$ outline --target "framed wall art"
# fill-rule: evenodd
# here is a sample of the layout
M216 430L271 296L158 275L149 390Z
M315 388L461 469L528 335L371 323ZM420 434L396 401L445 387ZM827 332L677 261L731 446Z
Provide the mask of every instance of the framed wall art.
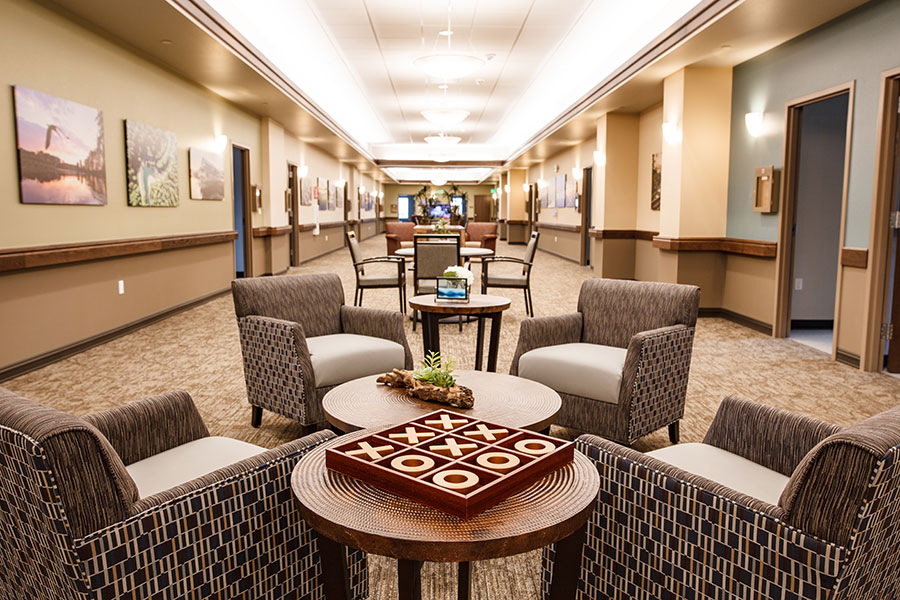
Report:
M176 149L176 134L135 120L125 120L128 206L175 207L179 205Z
M189 151L190 198L197 200L223 200L225 187L224 160L224 153L191 147Z
M657 152L652 155L651 174L651 191L650 204L651 210L660 210L661 198L661 152Z

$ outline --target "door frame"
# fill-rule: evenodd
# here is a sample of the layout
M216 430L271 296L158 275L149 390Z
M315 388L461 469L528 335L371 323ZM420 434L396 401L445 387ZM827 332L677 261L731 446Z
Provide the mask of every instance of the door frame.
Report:
M590 236L592 201L592 185L593 167L584 167L582 174L582 195L578 205L581 213L580 258L580 266L588 266L590 263Z
M836 359L840 324L842 277L842 267L840 257L845 241L850 161L851 155L855 90L855 79L845 83L790 100L785 105L785 138L783 168L781 187L782 206L779 217L779 230L776 261L776 294L772 336L781 338L788 337L790 330L790 312L792 289L796 212L801 110L804 106L835 97L848 94L848 107L845 140L844 169L841 196L841 216L838 242L839 246L835 295L832 359Z
M299 176L299 170L298 166L288 161L288 166L290 198L290 207L291 213L289 216L291 227L291 240L290 244L293 251L290 262L291 266L299 266L300 262L299 255L300 230L299 221L299 199L301 187L301 180Z
M242 205L243 226L244 232L243 238L244 262L244 278L254 277L253 268L253 259L252 240L253 236L252 219L252 209L251 205L255 202L255 198L251 200L250 163L250 148L233 143L232 148L241 151L242 191L243 200ZM232 165L233 163L233 150L232 152Z
M891 135L900 124L898 116L898 96L900 92L900 66L881 73L880 103L877 122L877 140L868 254L863 322L864 336L860 359L860 370L878 372L882 370L884 341L881 335L881 323L887 321L887 312L890 308L887 303L890 261L888 255L891 235L888 229L892 200L894 159L894 141Z

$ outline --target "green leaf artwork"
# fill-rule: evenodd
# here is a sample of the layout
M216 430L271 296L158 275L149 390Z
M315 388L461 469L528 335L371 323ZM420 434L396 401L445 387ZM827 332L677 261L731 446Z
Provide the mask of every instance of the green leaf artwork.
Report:
M413 372L413 376L418 380L426 382L439 387L448 388L453 386L456 382L452 374L453 370L456 365L455 360L450 357L442 360L440 353L431 351L421 362L422 368Z
M176 151L176 137L174 133L132 120L126 120L126 150L128 206L161 206L176 207L179 203Z

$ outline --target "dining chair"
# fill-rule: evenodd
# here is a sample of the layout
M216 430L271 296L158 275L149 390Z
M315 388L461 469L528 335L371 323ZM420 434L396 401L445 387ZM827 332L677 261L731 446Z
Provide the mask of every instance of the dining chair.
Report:
M531 235L523 258L498 256L487 256L482 258L482 293L486 294L489 287L503 288L522 289L524 294L526 313L529 317L534 317L533 302L530 287L530 277L539 240L540 232L534 231ZM521 265L521 273L498 273L490 274L490 265L509 263Z
M363 293L364 289L382 289L397 288L399 293L400 311L406 314L406 287L405 258L396 256L388 256L363 258L362 253L355 232L349 230L346 234L349 249L354 266L356 281L356 288L354 296L354 306L362 306ZM396 267L397 273L381 273L365 272L366 266L372 266L378 264L390 264Z
M436 293L437 278L442 277L447 267L461 264L460 245L462 237L458 234L417 234L414 238L414 295ZM418 318L418 311L413 310L413 330L415 331ZM460 330L463 324L460 319Z

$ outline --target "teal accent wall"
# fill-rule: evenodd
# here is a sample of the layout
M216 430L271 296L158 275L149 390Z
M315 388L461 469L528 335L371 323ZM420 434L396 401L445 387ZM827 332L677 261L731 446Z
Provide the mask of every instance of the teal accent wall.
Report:
M784 154L785 106L788 101L853 80L856 84L854 103L845 245L849 247L868 248L877 137L877 124L882 72L900 66L900 0L875 1L735 67L733 73L732 112L728 198L727 235L731 237L770 241L777 241L779 213L768 215L752 212L752 199L755 167L773 164L781 170ZM747 112L765 112L765 133L757 139L749 135L744 120Z

